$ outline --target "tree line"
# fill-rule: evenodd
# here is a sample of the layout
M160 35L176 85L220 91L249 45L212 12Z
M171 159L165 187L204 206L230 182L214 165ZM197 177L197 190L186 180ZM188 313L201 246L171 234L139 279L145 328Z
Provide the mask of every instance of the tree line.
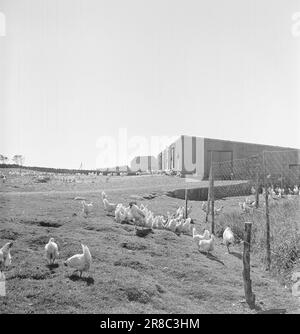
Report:
M11 160L12 161L17 165L22 166L23 166L25 159L26 158L22 155L14 155ZM0 163L5 164L7 164L9 160L9 158L7 156L0 154Z

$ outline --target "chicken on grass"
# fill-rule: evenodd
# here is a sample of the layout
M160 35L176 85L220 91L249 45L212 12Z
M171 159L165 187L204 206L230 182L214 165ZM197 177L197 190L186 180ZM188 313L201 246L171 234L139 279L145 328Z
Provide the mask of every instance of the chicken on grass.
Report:
M204 239L199 241L199 251L204 252L208 253L207 254L214 250L214 242L215 238L213 234L211 234L210 239Z
M206 229L203 234L203 235L197 233L196 229L197 228L193 227L192 232L193 240L195 240L198 244L199 246L199 242L202 240L206 240L210 238L210 232Z
M81 277L83 272L88 272L91 266L92 260L91 254L88 247L85 245L81 244L83 253L74 255L65 261L64 264L66 266L74 269L76 270L72 273L78 272L80 273L80 277Z
M53 265L57 257L58 258L59 256L58 247L59 246L55 243L54 238L50 238L49 242L46 244L45 249L45 255L49 265Z
M13 244L13 242L7 242L0 250L0 271L1 271L6 267L10 266L11 264L11 257L10 250Z
M82 214L86 217L91 213L93 206L93 204L91 203L87 203L84 201L80 202L82 203Z
M234 239L235 241L234 235L231 229L229 228L231 227L228 227L224 230L223 235L223 241L226 246L228 250L228 253L230 253L230 251L229 246L234 244Z
M109 202L107 198L103 198L103 202L104 208L105 211L110 214L114 214L117 207L117 204L111 203Z

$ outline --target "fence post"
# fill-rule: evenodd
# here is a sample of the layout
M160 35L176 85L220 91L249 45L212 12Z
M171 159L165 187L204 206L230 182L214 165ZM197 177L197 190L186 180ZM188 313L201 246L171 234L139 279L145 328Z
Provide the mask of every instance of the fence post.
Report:
M250 255L251 237L251 233L252 223L250 222L245 222L245 232L244 241L243 262L243 275L244 285L245 297L246 301L251 309L255 308L255 295L252 291L252 282L250 278Z
M188 217L188 210L187 212L188 208L188 190L186 186L185 191L185 219L189 218Z
M256 187L255 200L255 204L256 210L259 206L259 175L258 166L256 169Z
M210 188L210 192L211 210L212 221L211 224L211 233L214 234L215 227L214 214L214 179L213 166L211 163L211 171Z
M210 210L210 186L208 189L208 196L207 200L206 215L205 221L206 223L208 222L208 218Z
M208 222L208 218L210 211L211 198L212 190L212 186L211 188L212 182L212 152L211 150L210 162L210 166L209 179L208 196L207 200L206 217L205 221L206 223Z
M267 263L266 270L270 270L271 263L271 259L270 240L270 227L269 208L269 196L268 185L266 179L266 168L265 153L263 150L263 156L264 176L265 196L265 203L266 213L265 211L266 217L266 257Z
M266 270L270 270L271 260L270 241L270 225L269 210L269 206L268 193L269 193L267 188L266 186L265 194L265 198L266 216L266 250L267 262L267 266Z

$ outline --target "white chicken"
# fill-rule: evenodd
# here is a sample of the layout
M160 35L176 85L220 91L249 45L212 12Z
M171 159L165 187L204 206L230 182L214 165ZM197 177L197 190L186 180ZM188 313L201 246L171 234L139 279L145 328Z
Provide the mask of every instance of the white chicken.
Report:
M84 201L80 202L82 203L82 208L83 206L82 213L86 218L89 214L90 213L91 213L93 206L93 204L91 203L87 203Z
M154 217L152 212L149 211L146 215L145 220L145 226L149 228L153 228Z
M166 229L168 225L169 222L167 218L166 220L163 216L162 218L161 225L162 225L162 229Z
M130 206L127 207L126 206L124 210L125 214L125 219L123 220L128 221L133 221L133 219L134 219L132 215Z
M211 234L210 239L204 239L199 241L199 250L205 252L205 250L208 256L208 253L214 250L214 242L215 238L213 234Z
M269 189L268 190L268 191L271 196L271 197L275 198L277 195L275 191L274 190L273 186Z
M130 208L131 214L134 220L139 222L143 222L145 219L145 214L136 204L132 203L129 204Z
M197 233L196 229L194 226L192 230L193 235L193 239L198 243L202 240L206 240L210 238L210 232L206 229L203 234L203 235Z
M92 263L92 259L91 254L88 247L85 245L81 244L83 253L74 255L65 261L64 264L66 266L74 269L76 270L72 273L74 274L76 272L80 272L80 277L81 277L83 272L88 272L90 268Z
M175 217L180 218L180 219L184 217L185 210L184 207L179 207L176 212L175 215Z
M243 212L248 213L249 213L254 210L246 204L248 203L244 202L239 202L239 205Z
M7 242L0 250L0 271L4 269L4 267L7 267L11 265L11 257L10 250L13 244L13 242Z
M178 219L175 225L175 231L173 231L177 234L180 234L182 231L182 226L184 222L184 219Z
M176 212L175 216L181 219L185 218L186 214L185 213L186 210L185 207L179 207ZM187 217L192 211L192 206L191 206L187 208Z
M170 220L169 220L167 225L166 228L167 229L171 231L175 232L178 226L177 223L178 225L178 219L174 219L174 218Z
M45 246L45 252L46 258L47 260L49 265L54 264L55 260L55 259L59 257L58 247L59 246L55 243L54 238L50 238L48 243Z
M160 222L160 218L159 216L155 216L155 218L153 215L152 222L152 229L156 228L159 229L160 225L159 226Z
M233 245L235 238L234 240L234 235L231 229L229 228L231 227L228 227L224 230L223 235L223 241L226 246L228 250L228 254L229 252L230 254L229 245Z
M218 208L214 208L214 214L216 215L220 215L222 211L224 206L222 205Z
M107 196L105 192L103 191L102 190L101 197L102 195L102 200L105 198L107 198Z
M167 213L167 220L169 220L175 218L175 215L174 214L170 214L169 210Z
M103 201L104 209L107 213L114 214L115 210L116 210L117 204L111 203L106 199L108 198L104 198Z
M277 189L277 198L282 198L284 194L284 189L281 189L279 186Z
M191 232L191 226L193 225L192 220L190 217L188 218L182 223L180 231L183 233L185 233L190 234Z
M121 222L120 217L120 215L122 211L122 206L123 206L122 204L118 204L115 211L115 218L116 222L119 222L117 223Z
M245 201L246 205L252 206L251 205L255 204L255 200L249 199L251 198L246 197Z
M117 223L121 223L121 222L126 220L126 217L125 208L122 204L118 204L115 211L115 219Z
M143 204L140 205L140 209L146 216L149 211L150 210L146 207L148 206L144 206Z

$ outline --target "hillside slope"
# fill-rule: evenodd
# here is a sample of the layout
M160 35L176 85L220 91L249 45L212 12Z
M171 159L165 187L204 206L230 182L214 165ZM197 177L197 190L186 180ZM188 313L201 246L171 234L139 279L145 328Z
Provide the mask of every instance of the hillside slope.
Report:
M199 252L191 237L184 235L178 236L171 232L158 230L144 239L134 236L134 226L117 224L112 217L106 217L99 199L99 192L90 194L88 200L94 201L94 212L86 219L80 215L80 205L70 193L51 194L46 192L42 194L0 196L1 215L0 222L0 246L9 240L14 240L12 253L13 264L6 274L7 297L0 297L0 313L255 313L261 310L285 308L288 313L299 313L299 302L291 297L291 292L269 276L262 268L260 263L252 257L252 273L253 288L257 301L257 310L251 311L245 303L242 276L241 246L235 246L233 254L226 254L226 249L218 238L213 256L207 256ZM80 241L88 245L93 257L92 271L81 279L71 275L73 271L63 266L63 260L76 253L81 252ZM173 210L184 201L161 196L149 201L142 201L156 213L165 213ZM47 267L44 257L44 246L51 236L55 238L60 248L60 259L54 268ZM128 202L129 194L125 192L112 193L112 201ZM197 218L199 232L203 227ZM194 208L200 203L193 203Z

